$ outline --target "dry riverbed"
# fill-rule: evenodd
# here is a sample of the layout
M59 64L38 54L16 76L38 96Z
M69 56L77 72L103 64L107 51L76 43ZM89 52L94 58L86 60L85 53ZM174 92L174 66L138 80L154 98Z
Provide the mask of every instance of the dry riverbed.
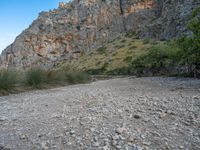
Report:
M182 149L185 150L200 150L200 80L191 79L169 78L156 77L154 78L135 78L129 77L94 82L89 84L75 85L46 90L34 91L8 96L0 97L0 150L38 150L42 149L59 150L113 150L117 149L122 150L167 150L165 149L174 150Z

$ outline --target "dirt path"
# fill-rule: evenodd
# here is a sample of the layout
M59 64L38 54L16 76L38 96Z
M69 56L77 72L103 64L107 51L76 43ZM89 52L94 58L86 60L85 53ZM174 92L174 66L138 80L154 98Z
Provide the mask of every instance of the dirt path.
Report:
M47 90L35 91L14 95L4 97L0 97L0 150L8 149L27 150L47 149L56 150L75 150L79 149L92 150L112 150L116 149L129 150L146 150L151 149L164 150L169 149L200 150L200 80L188 79L164 78L121 78L94 82L90 84L70 86Z

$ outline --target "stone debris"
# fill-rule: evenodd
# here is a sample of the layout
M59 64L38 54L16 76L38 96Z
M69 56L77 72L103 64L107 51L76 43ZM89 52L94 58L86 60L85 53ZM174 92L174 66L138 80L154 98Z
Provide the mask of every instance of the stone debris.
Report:
M169 78L156 77L154 78L122 78L99 81L83 85L75 85L46 90L29 92L1 97L0 106L0 114L2 114L0 121L0 150L13 150L17 149L22 150L34 149L43 150L58 150L62 149L71 150L82 150L86 149L105 150L149 150L156 149L160 150L165 149L175 150L200 149L200 136L199 131L200 117L200 108L198 104L198 99L193 97L200 97L199 86L200 88L200 80ZM178 86L182 90L171 91ZM25 111L21 111L22 101L24 110ZM4 102L9 100L9 104ZM65 111L62 110L65 106Z

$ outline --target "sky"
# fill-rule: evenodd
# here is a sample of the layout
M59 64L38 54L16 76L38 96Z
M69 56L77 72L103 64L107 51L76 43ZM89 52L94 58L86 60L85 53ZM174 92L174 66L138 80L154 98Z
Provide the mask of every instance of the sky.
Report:
M0 52L5 49L8 45L12 43L18 34L19 35L24 29L28 28L31 23L38 17L38 13L42 11L47 11L51 9L57 8L60 1L66 2L69 0L0 0Z

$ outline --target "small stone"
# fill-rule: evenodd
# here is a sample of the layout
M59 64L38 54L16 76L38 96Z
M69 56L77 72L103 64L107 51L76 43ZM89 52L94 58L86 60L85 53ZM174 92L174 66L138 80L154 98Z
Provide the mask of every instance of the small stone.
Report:
M120 140L125 140L125 137L121 137L123 136L119 137L122 139Z
M98 141L98 138L95 136L93 140L96 142Z
M119 138L119 136L117 135L115 135L111 138L114 140L118 140Z
M0 150L10 150L10 149L6 147L2 144L0 144Z
M133 145L132 150L142 150L144 149L138 146L134 145Z
M70 146L73 144L70 142L68 142L67 145Z
M143 142L143 144L147 146L151 145L151 142Z
M3 121L1 122L6 121L6 117L0 117L0 122Z
M175 113L171 110L167 110L166 113L171 115L175 115Z
M71 134L69 135L74 135L75 133L74 129L73 131L72 129L69 133Z
M23 140L28 139L28 138L25 134L21 134L23 135L20 135L20 139Z
M94 142L93 145L94 147L98 147L100 144L98 142Z
M48 150L48 142L42 142L41 144L41 148L44 150Z
M140 116L136 114L137 115L132 116L136 119L140 119L141 117Z
M197 96L193 96L193 100L194 99L198 100L200 98Z
M151 120L148 118L144 118L144 120L143 118L144 122L149 122Z
M119 145L118 146L117 144L116 149L120 149L119 150L123 148Z
M93 132L95 131L95 128L90 128L90 131Z
M97 112L97 108L94 107L92 108L87 109L90 111L88 112L96 113Z
M109 146L108 145L104 145L106 146L103 146L102 150L110 150Z
M58 114L52 114L51 118L60 118L62 117Z
M159 114L159 118L161 119L165 117L166 115L167 114L163 112Z
M184 146L180 145L179 147L180 149L184 149Z
M118 108L118 113L123 113L123 110L119 109Z
M134 138L135 137L131 136L128 138L128 142L132 142L130 143L134 142Z
M41 134L36 135L40 138L44 135Z
M121 134L127 130L123 127L121 127L117 129L116 132L116 133Z
M116 146L117 145L117 141L115 140L113 140L112 143L113 146Z

